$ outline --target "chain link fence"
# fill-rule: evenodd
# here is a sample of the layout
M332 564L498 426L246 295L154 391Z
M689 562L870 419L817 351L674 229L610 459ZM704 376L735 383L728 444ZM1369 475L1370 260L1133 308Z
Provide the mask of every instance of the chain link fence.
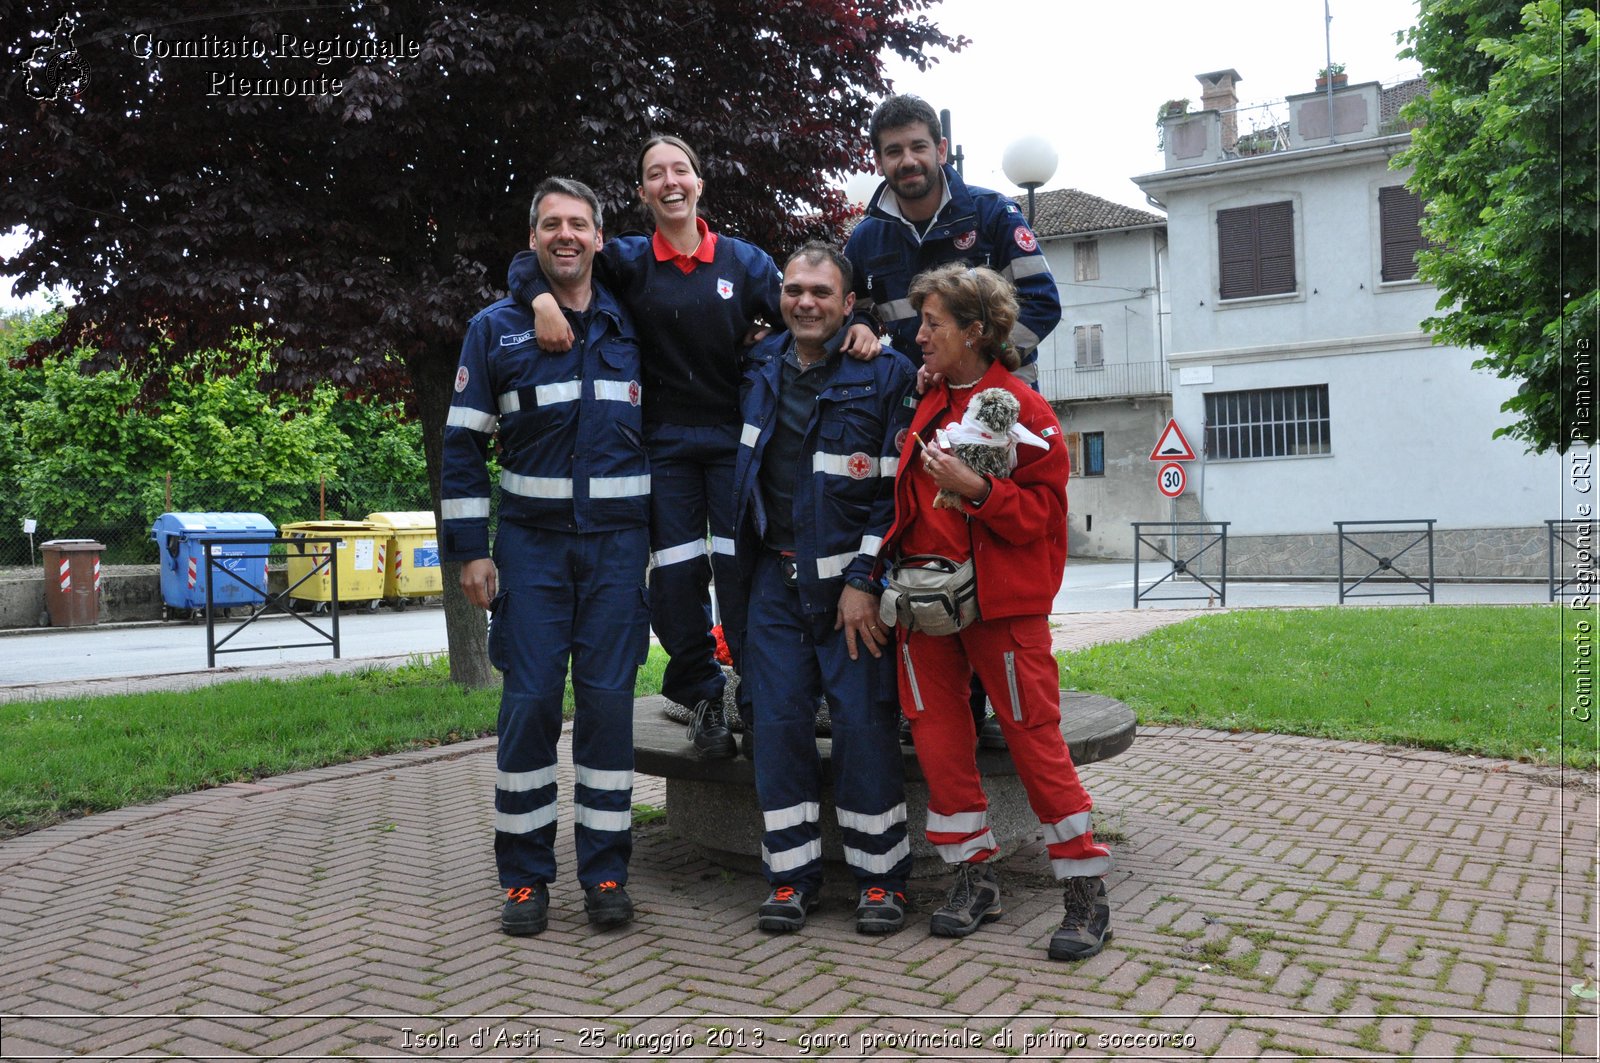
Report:
M34 545L54 539L94 539L106 545L103 560L109 564L141 564L157 562L157 548L150 534L156 518L167 512L247 512L263 514L275 525L312 520L358 520L373 512L432 510L427 483L313 481L293 483L263 483L162 479L116 483L93 480L53 480L44 484L15 476L0 478L0 566L26 566L39 563L37 549L30 550L29 537L23 530L25 520L35 520Z

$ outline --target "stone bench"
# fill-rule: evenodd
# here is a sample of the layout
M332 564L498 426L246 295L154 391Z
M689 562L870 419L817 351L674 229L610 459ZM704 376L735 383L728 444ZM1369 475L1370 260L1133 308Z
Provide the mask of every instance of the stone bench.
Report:
M635 771L666 779L667 824L672 833L699 846L713 862L742 871L760 872L761 816L756 800L753 763L741 755L729 760L700 760L686 737L684 725L664 716L665 697L653 696L635 700ZM1109 760L1132 746L1136 729L1135 713L1125 705L1102 695L1063 690L1061 697L1062 733L1077 766ZM1003 857L1036 838L1040 824L1030 808L1016 768L1007 750L978 750L977 761L990 804L989 819ZM928 791L913 748L901 746L905 772L908 831L917 876L941 873L945 867L925 837ZM831 739L818 737L824 783L821 824L825 860L843 865L841 844L833 809L831 784Z

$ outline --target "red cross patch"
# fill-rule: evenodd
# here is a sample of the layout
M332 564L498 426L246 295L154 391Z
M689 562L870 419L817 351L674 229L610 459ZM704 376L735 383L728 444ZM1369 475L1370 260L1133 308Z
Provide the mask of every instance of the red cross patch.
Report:
M896 452L903 452L908 435L908 429L902 428L897 434L894 445Z
M856 452L848 457L846 461L846 468L850 478L858 480L865 479L870 473L873 463L871 458L863 452Z
M970 249L975 245L977 237L976 231L974 230L961 234L954 238L954 246L958 249L964 251Z
M1038 245L1034 234L1027 227L1019 226L1014 231L1014 238L1017 246L1025 252L1030 254L1037 250Z
M464 366L459 366L455 381L454 390L458 393L463 392L468 385L469 377L468 369Z
M638 380L629 381L628 388L628 400L630 404L635 407L640 406L641 396L641 386Z

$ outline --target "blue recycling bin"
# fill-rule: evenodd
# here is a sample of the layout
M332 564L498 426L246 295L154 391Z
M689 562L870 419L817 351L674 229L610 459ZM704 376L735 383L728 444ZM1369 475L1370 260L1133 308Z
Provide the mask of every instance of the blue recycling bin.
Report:
M207 597L207 570L204 545L207 540L247 538L269 540L277 535L276 525L259 513L166 513L157 518L151 531L160 555L161 585L165 619L177 611L189 616L203 615ZM212 554L219 564L240 578L218 573L212 588L213 609L260 605L266 598L251 587L266 590L268 542L259 545L232 543L213 547Z

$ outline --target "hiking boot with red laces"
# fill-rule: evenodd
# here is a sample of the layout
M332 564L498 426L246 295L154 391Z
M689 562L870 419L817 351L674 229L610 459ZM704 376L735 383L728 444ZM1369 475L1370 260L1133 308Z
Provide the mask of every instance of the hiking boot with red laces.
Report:
M906 898L904 892L888 890L882 887L868 887L862 891L855 914L857 932L863 934L885 934L897 931L904 925L906 909Z
M819 900L814 891L787 886L781 886L775 888L758 910L757 928L762 930L776 932L793 932L804 928L808 913L817 907Z
M529 936L539 934L547 928L549 903L547 885L541 881L528 886L508 888L501 918L502 932L512 936Z
M585 890L585 911L591 925L603 928L622 925L632 920L634 912L631 900L623 887L615 881L606 881Z

